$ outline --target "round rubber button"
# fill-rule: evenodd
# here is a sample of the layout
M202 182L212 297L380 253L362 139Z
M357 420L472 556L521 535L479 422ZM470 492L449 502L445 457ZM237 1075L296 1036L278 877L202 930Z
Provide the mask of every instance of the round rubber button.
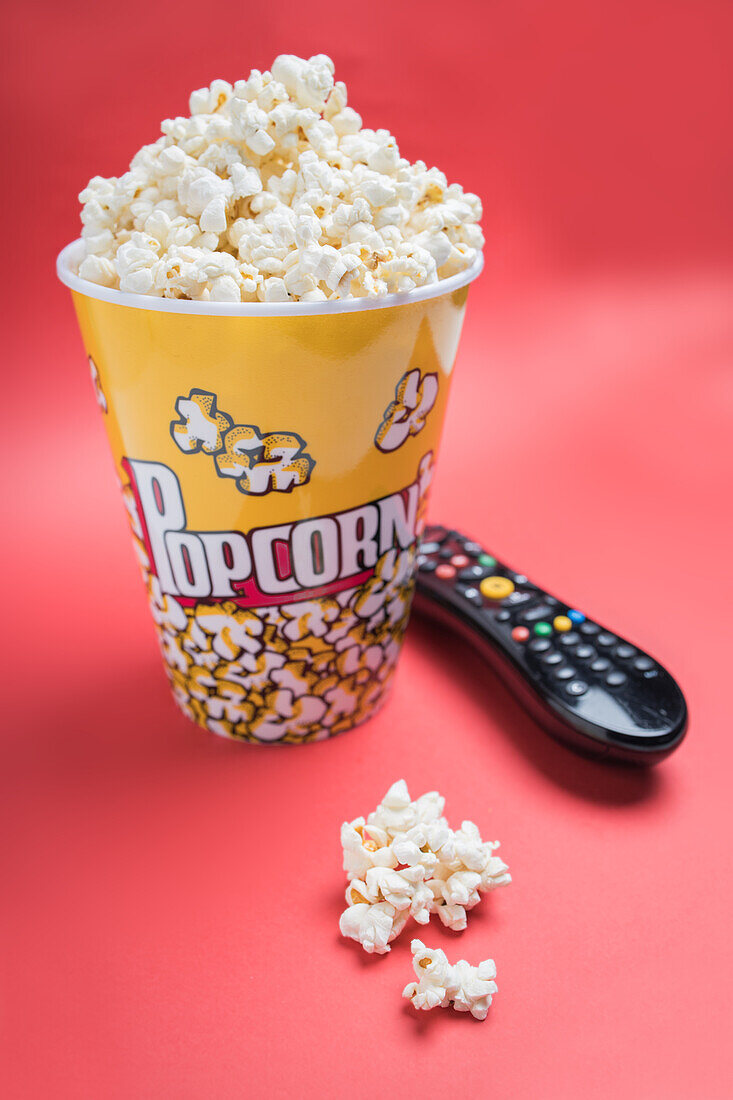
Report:
M511 612L507 610L500 610L495 616L496 620L500 622L505 622L511 620Z
M610 666L610 661L606 658L601 657L593 661L590 666L591 670L595 672L602 672L607 670Z
M616 657L622 659L628 659L634 656L636 652L635 647L625 643L617 646L614 652Z
M574 678L577 672L572 668L567 665L556 670L554 674L556 679L561 680L570 680Z
M610 686L619 686L626 682L627 677L624 672L618 671L611 671L606 678L606 683Z
M555 650L549 650L548 652L544 653L541 659L544 664L552 666L561 663L563 659L562 654Z
M545 637L552 634L552 628L550 623L541 621L534 625L534 631L536 635Z
M464 542L463 545L464 549L467 554L476 555L482 552L480 544L470 540Z
M543 637L539 637L532 640L529 644L528 648L532 651L536 653L544 652L550 649L551 643L549 639Z
M440 563L435 570L435 575L442 579L451 579L456 576L456 571L454 567L448 563Z
M585 660L593 658L596 653L595 649L591 646L586 644L582 644L577 647L574 654L576 659Z
M572 621L567 615L557 615L553 621L553 625L556 631L564 633L570 631L573 625Z
M589 637L598 634L600 628L593 622L584 621L580 626L581 633Z
M640 671L646 671L651 670L654 666L654 661L650 658L646 656L639 656L633 663L635 668Z
M478 557L478 561L480 565L486 568L492 568L496 566L497 560L491 555L481 552Z
M465 599L476 606L483 607L483 599L478 589L474 587L471 586L460 589Z
M434 559L430 558L425 558L419 563L419 567L420 571L425 572L432 572L436 570L437 563Z
M570 647L575 645L581 640L580 635L576 632L572 631L567 633L561 634L560 638L558 639L560 644L566 647Z
M481 566L475 565L470 565L461 571L458 579L469 581L475 581L479 580L485 576L485 571Z
M457 569L467 567L470 563L470 559L464 554L454 554L450 559L450 563Z
M582 681L574 680L565 685L565 689L568 694L575 697L578 697L584 694L588 689L588 685Z
M575 609L570 609L567 613L568 618L570 618L573 623L578 624L585 622L586 616L581 612Z
M483 579L479 587L483 595L488 598L498 600L503 599L510 595L514 590L514 584L510 579L499 576L491 576Z
M527 627L521 626L517 626L512 631L511 635L514 640L521 643L527 641L530 636L530 633Z
M609 647L614 644L617 640L615 636L607 632L603 632L598 635L597 640L597 644L604 647Z
M440 548L440 542L430 542L426 541L421 543L419 548L421 553L425 554L429 554L436 553Z

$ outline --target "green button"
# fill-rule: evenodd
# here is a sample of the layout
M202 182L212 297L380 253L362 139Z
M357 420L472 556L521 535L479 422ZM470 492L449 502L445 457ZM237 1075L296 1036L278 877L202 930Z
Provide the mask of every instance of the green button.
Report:
M541 621L535 624L534 629L535 634L542 636L547 636L552 634L552 627L549 622Z
M495 558L485 553L481 553L478 557L478 563L482 566L487 568L491 568L495 567L497 563Z

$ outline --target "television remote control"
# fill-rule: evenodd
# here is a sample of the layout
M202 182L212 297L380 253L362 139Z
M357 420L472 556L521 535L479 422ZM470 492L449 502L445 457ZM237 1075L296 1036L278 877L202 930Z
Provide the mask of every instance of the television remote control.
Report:
M687 728L687 708L683 694L672 676L645 652L544 591L485 551L481 545L450 529L435 525L426 527L417 554L415 608L468 636L500 670L502 678L527 709L553 736L581 752L636 763L657 763L681 743Z

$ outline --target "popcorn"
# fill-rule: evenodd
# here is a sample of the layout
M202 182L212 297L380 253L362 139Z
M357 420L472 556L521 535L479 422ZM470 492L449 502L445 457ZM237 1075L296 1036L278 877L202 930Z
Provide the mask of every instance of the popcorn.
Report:
M189 103L190 116L164 120L159 140L141 148L120 178L94 177L80 195L85 252L78 274L92 283L136 294L228 302L324 301L348 297L372 297L437 282L473 265L483 245L480 201L421 160L413 164L401 156L395 139L387 130L363 128L360 115L349 106L346 85L334 81L334 63L323 54L304 59L290 54L277 57L270 71L253 70L248 79L231 84L220 79L192 93Z
M414 939L411 944L413 968L419 981L408 983L403 992L403 997L410 1000L416 1009L427 1010L437 1007L451 1007L460 1012L470 1012L478 1021L486 1018L493 996L497 991L495 962L489 958L474 967L462 959L452 966L441 949L429 949L418 939Z
M465 820L459 830L453 831L443 816L444 798L433 790L412 801L404 779L392 785L377 808L365 819L361 817L342 825L343 866L350 884L345 894L348 906L380 907L374 918L364 908L352 916L347 908L340 921L342 934L355 940L371 952L386 953L409 915L419 924L428 924L431 913L435 913L446 927L458 932L466 927L466 913L480 901L481 894L511 881L508 867L494 852L499 842L483 842L477 827ZM389 906L392 923L387 930L385 905ZM380 936L375 938L374 921L380 924Z

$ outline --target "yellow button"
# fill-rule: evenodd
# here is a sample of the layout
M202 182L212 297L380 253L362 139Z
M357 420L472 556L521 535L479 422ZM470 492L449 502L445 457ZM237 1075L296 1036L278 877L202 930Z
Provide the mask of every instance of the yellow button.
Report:
M513 582L507 578L499 576L490 576L483 579L480 584L480 590L483 595L490 599L500 600L510 595L514 590L515 586Z
M559 615L554 618L553 625L556 631L561 632L566 632L571 630L573 626L572 620L564 615Z

